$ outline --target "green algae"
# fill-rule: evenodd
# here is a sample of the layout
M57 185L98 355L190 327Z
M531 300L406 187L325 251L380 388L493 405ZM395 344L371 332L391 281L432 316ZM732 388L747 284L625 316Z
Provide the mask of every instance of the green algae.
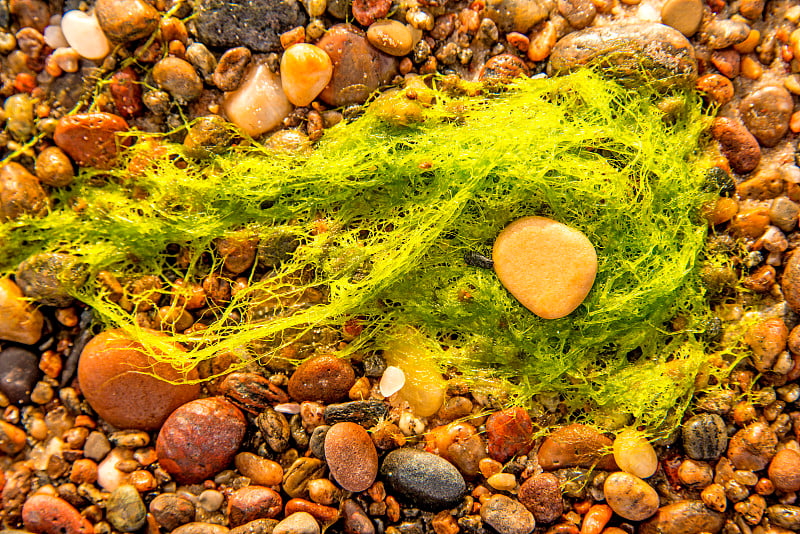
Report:
M392 96L403 110L401 121L388 121L393 102L384 100L369 108L361 119L330 129L313 153L295 155L267 151L258 145L234 147L226 154L195 162L178 146L141 143L130 150L128 164L106 173L83 171L71 188L57 191L48 216L5 223L0 229L8 272L33 252L52 251L79 255L93 274L108 270L124 283L144 274L158 274L165 280L199 281L222 264L214 240L238 231L271 244L285 235L300 246L274 258L267 247L249 278L249 287L203 315L203 330L173 336L190 350L177 355L132 320L151 295L128 293L122 300L97 279L73 290L76 297L93 307L99 320L159 346L154 354L184 368L224 353L239 354L240 361L303 358L303 345L357 356L383 348L408 324L448 350L434 350L443 367L457 370L477 384L503 385L516 401L555 392L575 419L598 423L613 415L657 433L672 429L688 404L696 377L706 366L706 354L699 336L709 308L697 271L707 230L698 210L713 195L702 190L701 140L707 122L697 95L681 92L682 110L666 118L647 87L629 91L586 70L559 78L518 81L505 91L474 98L433 90L410 111L403 91ZM546 320L534 316L507 293L492 271L467 265L463 256L470 251L490 255L493 239L509 222L529 214L550 217L583 231L598 250L598 274L587 300L564 319ZM362 332L346 345L336 343L355 323ZM175 282L155 292L183 292ZM669 322L679 315L685 327L675 331Z

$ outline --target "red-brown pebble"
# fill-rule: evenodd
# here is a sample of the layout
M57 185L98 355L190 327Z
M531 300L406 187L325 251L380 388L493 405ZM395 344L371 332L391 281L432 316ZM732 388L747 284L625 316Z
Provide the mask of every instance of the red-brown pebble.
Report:
M768 471L769 480L773 483L775 489L784 492L795 492L800 491L800 453L790 449L784 449L777 453L770 463Z
M573 424L558 429L545 439L538 452L538 457L541 467L546 470L553 470L568 467L590 467L596 464L597 468L607 470L616 470L617 466L610 451L613 444L611 440L591 427L578 424Z
M534 516L538 523L551 523L560 517L563 512L563 502L558 477L550 473L540 473L529 478L519 487L518 499Z
M228 516L231 527L235 527L257 519L270 519L278 516L282 509L282 500L279 494L272 489L260 486L248 486L235 491L231 495L228 500Z
M37 534L93 534L94 530L90 522L79 513L74 507L64 500L50 495L38 494L28 498L22 509L22 518L26 529Z
M40 184L39 180L20 164L15 162L10 162L0 166L0 222L7 220L14 220L24 215L36 216L42 214L47 207L47 196Z
M137 82L137 77L135 71L129 66L118 71L111 77L111 81L109 87L113 101L117 110L123 117L128 118L137 116L141 113L143 108L141 87Z
M392 6L392 0L353 0L352 5L352 10L354 18L362 25L366 27L370 25L379 19L385 18Z
M310 514L316 519L322 523L330 524L336 521L339 517L339 510L336 508L315 503L299 498L293 498L286 503L285 508L285 515L288 516L296 512L306 512Z
M505 462L518 455L526 454L530 449L533 443L533 426L529 415L524 409L517 407L494 413L486 420L486 430L488 445L488 453L494 459L500 462Z
M334 480L343 488L349 491L356 492L364 491L371 486L377 476L378 466L378 458L376 449L367 431L360 425L350 422L341 422L333 425L327 432L324 445L325 457Z
M24 448L26 441L26 435L24 431L17 427L5 421L0 421L0 452L9 455L13 455L19 452Z
M737 432L731 439L728 446L727 457L732 462L736 469L757 471L767 466L775 454L778 441L776 434L766 423L757 422Z
M171 414L162 427L157 440L156 449L160 464L167 471L178 481L186 484L197 483L216 474L231 463L244 437L246 429L246 421L242 412L231 403L220 397L211 397L190 402L180 407Z
M293 373L288 384L288 389L290 396L299 401L308 401L319 400L326 403L331 403L344 399L355 382L355 372L348 361L334 355L326 354L308 360L300 365Z
M779 354L786 349L788 335L789 333L785 323L780 319L776 318L772 318L753 325L747 331L745 335L745 341L751 348L754 354L754 362L756 369L762 372L769 370L775 362Z
M728 160L732 168L738 173L748 173L756 168L761 158L761 150L757 140L741 123L725 117L719 117L714 122L712 129L712 136L720 142L722 152Z
M56 145L67 153L78 165L103 169L110 169L116 162L118 154L118 146L128 142L117 134L128 131L128 123L121 117L113 114L100 112L64 116L60 119L54 134L54 138Z
M148 355L141 344L130 339L120 330L110 330L95 336L86 346L81 354L78 367L78 378L84 395L94 410L106 421L120 428L132 428L144 430L153 430L159 428L173 410L185 403L198 397L201 387L196 384L174 385L139 372L145 369L166 380L197 379L197 373L194 369L184 377L166 362L158 363ZM174 350L181 350L176 345Z

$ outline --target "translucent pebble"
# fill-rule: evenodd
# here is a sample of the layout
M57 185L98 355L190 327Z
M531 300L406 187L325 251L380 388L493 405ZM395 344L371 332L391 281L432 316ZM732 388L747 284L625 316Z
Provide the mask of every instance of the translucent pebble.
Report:
M281 61L280 68L283 89L289 100L297 106L308 106L330 82L333 72L333 64L327 53L319 47L305 43L291 45L284 53Z
M254 137L276 128L291 111L292 107L282 88L280 78L272 73L266 64L257 64L249 70L244 79L237 90L225 94L223 107L227 117L247 134Z
M292 415L300 413L301 409L300 404L296 403L285 403L281 404L274 405L274 411L285 414L290 414Z
M658 462L655 450L641 432L633 429L627 429L620 432L613 443L613 453L615 461L621 470L634 475L640 478L648 478L654 474L658 466Z
M92 60L99 60L107 56L110 51L110 45L94 14L87 14L78 10L72 10L64 14L61 21L61 31L68 44L79 54L83 57Z
M45 28L43 33L45 42L48 46L54 49L62 47L68 47L69 45L61 29L60 25L50 25Z
M380 383L380 389L381 393L384 397L388 397L401 390L405 383L405 375L400 367L390 366L387 367L382 376Z

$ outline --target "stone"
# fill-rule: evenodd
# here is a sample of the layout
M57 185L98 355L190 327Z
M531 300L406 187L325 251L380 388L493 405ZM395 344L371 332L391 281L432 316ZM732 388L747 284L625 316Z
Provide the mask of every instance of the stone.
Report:
M252 55L249 49L245 47L236 47L228 50L222 55L212 75L212 79L217 88L223 91L232 91L238 88L245 74Z
M627 472L617 472L609 475L604 484L603 488L607 503L617 515L632 521L642 521L654 515L659 507L659 496L655 489L638 477Z
M272 534L274 528L278 523L280 521L273 519L258 519L230 530L230 534Z
M203 91L203 85L202 81L192 65L188 62L182 59L175 57L169 56L160 60L154 67L152 72L153 80L164 90L171 94L174 98L186 101L196 100Z
M800 313L800 254L794 253L789 258L788 262L785 263L781 285L784 297L786 302L793 311Z
M486 61L479 74L479 80L502 84L510 83L513 79L522 76L529 76L530 70L522 59L512 54L499 54Z
M466 484L462 476L454 466L439 456L416 449L402 448L387 453L381 466L380 473L390 490L403 496L420 508L436 510L454 506L461 498L466 490Z
M303 497L307 494L310 481L320 478L324 475L326 464L319 459L306 457L301 457L296 460L292 464L285 472L283 479L283 491L291 497Z
M522 408L518 407L505 410L491 414L486 422L486 434L489 456L503 464L515 456L527 454L533 444L533 424L528 413Z
M196 158L205 158L209 157L213 154L221 154L227 149L232 137L230 125L226 120L217 115L208 115L197 119L191 126L188 131L183 143L189 155Z
M684 423L682 429L682 436L685 453L691 458L697 460L716 460L726 451L728 439L725 422L719 415L706 413L694 416Z
M177 528L170 534L228 534L230 530L224 526L212 523L204 522L191 522Z
M351 422L343 422L332 425L326 434L324 444L325 458L333 478L345 490L356 492L364 491L372 485L376 478L378 470L378 457L377 452L370 436L362 426Z
M54 134L54 140L57 146L65 152L80 166L109 169L115 165L121 144L126 145L129 141L118 134L127 132L129 128L127 122L121 117L113 114L102 112L90 112L64 116L59 121Z
M242 412L231 403L220 397L211 397L188 402L175 410L164 423L158 436L156 450L161 466L181 483L188 484L200 482L216 474L231 463L244 437L246 429L246 421Z
M728 19L714 19L705 28L701 37L711 49L717 50L727 48L738 44L746 40L750 32L750 27L744 22L740 20Z
M721 152L728 160L733 170L739 173L748 173L756 168L761 158L761 151L757 140L740 122L724 117L717 117L714 122L711 132L713 137L720 143Z
M483 439L480 435L476 434L464 440L454 440L441 454L447 457L459 470L462 474L468 477L474 477L478 475L480 471L479 467L480 461L487 457L487 447Z
M624 85L632 87L651 80L659 87L693 84L697 76L697 66L694 49L685 36L678 31L665 25L653 23L628 24L591 27L568 34L557 42L551 52L548 65L548 75L565 74L589 64L603 64L603 73L613 77Z
M548 18L556 3L552 0L488 0L486 4L485 15L497 24L498 29L503 32L515 31L522 33L526 33L535 25Z
M166 362L156 362L141 343L132 340L119 330L110 330L93 337L82 351L78 365L78 377L84 396L97 414L115 427L145 430L155 430L161 426L173 410L199 396L200 384L171 384L165 381L195 380L199 377L194 369L183 375ZM167 335L147 331L147 335L156 336L168 343ZM142 369L149 369L155 376L141 374ZM177 345L172 345L174 350L182 351Z
M119 114L125 118L131 118L141 115L143 110L142 91L141 86L138 82L138 78L133 68L129 66L114 73L111 78L109 88L115 107Z
M791 232L797 227L798 219L798 215L800 215L800 205L784 196L775 199L771 204L769 211L770 222L785 232Z
M753 359L754 365L758 371L765 372L772 368L778 357L778 355L786 349L789 331L782 319L772 318L753 325L748 328L744 337L745 342L749 345L753 352Z
M15 15L21 28L30 27L42 32L47 25L51 15L47 1L41 0L9 0L8 5L8 9L11 14ZM9 26L5 23L4 27Z
M775 433L766 423L756 422L740 430L732 437L728 446L727 456L736 469L757 471L767 466L775 455L778 439Z
M319 95L320 99L327 104L338 107L353 104L362 104L378 87L387 83L396 75L398 62L395 58L381 52L369 44L363 32L348 24L338 24L330 28L316 45L328 54L333 64L332 79Z
M241 452L235 456L235 465L242 475L250 478L253 484L264 486L275 486L281 483L283 476L283 468L276 462L256 455L248 452Z
M329 83L333 74L333 65L327 53L317 46L305 43L298 43L289 47L283 54L280 67L282 88L290 102L297 106L308 106Z
M653 447L645 437L639 431L631 429L627 429L620 432L615 439L613 445L613 453L615 461L621 470L643 479L651 476L656 472L658 465L658 461L656 453Z
M725 493L725 489L721 484L713 483L704 488L701 493L701 498L704 504L711 509L721 513L726 511L727 505L727 497Z
M800 506L796 506L784 504L776 504L767 508L766 513L768 519L773 526L796 532L800 529Z
M61 29L64 37L74 51L84 58L95 61L105 58L111 50L110 44L97 19L94 14L88 14L78 10L73 10L65 12L61 19Z
M272 534L320 534L320 528L315 518L310 513L299 511L288 516L277 524L273 529Z
M90 522L79 513L71 504L60 498L44 494L35 494L27 499L22 509L22 519L26 530L39 534L93 534L94 530Z
M789 122L794 109L794 104L792 96L785 88L778 86L767 86L754 91L741 100L739 108L741 118L747 128L758 140L762 146L770 147L774 146L782 139L789 129Z
M734 95L734 88L731 80L719 74L714 73L710 73L699 77L696 83L697 90L707 94L718 104L721 106L731 101Z
M713 471L708 463L688 459L680 463L677 474L679 479L683 485L692 488L704 488L713 482Z
M8 97L4 102L3 109L6 115L6 125L9 131L15 139L26 140L32 136L36 128L33 115L34 109L34 101L27 93L19 93Z
M480 510L480 515L484 522L490 526L499 534L528 534L532 532L536 526L536 522L532 513L524 506L517 501L510 498L504 495L498 494L490 497L486 502L482 503Z
M352 10L353 16L358 23L366 27L374 23L376 20L383 19L388 15L392 5L392 0L352 0Z
M559 12L574 29L580 30L590 25L593 21L596 15L597 11L594 3L589 0L558 0L557 7Z
M611 440L591 427L578 424L572 424L558 429L550 434L544 441L538 451L538 457L539 463L544 470L548 471L570 467L584 467L588 468L594 466L599 469L610 470L616 470L617 466L614 460L613 454L609 453L613 445Z
M196 514L195 506L191 501L174 493L161 493L154 498L150 503L149 510L158 524L167 531L172 531L184 524L190 523L194 521Z
M133 455L131 450L119 448L113 448L99 464L97 468L97 483L105 492L112 492L121 485L129 483L130 476L128 472L124 472L118 468L133 460Z
M40 373L38 366L39 358L29 351L16 347L8 347L0 352L0 390L12 404L25 404L30 402L30 394L39 377ZM0 305L0 315L3 309Z
M27 301L18 285L9 278L0 278L0 339L30 345L36 343L41 337L44 319L40 311ZM3 384L17 383L23 385L18 380L21 376L15 378L10 382L6 382L6 379L0 379ZM12 394L17 398L21 398L19 391ZM9 395L1 385L0 390ZM4 357L5 350L0 356L1 361ZM9 387L9 392L14 388Z
M85 457L98 462L104 459L111 449L110 443L107 437L101 432L97 431L93 431L88 436L83 446L84 456Z
M702 501L684 500L659 508L654 516L641 525L639 530L640 534L681 534L706 532L712 534L718 534L722 529L725 522L725 515L712 511L705 506Z
M286 393L267 379L259 374L238 372L229 374L222 382L219 387L219 393L225 396L240 408L254 414L259 413L269 408L271 404L279 404L289 401Z
M343 403L329 404L324 408L323 416L326 423L330 425L341 422L351 422L356 423L366 428L370 428L376 424L381 420L386 419L389 414L389 407L383 401L371 400L365 400L361 401L352 401Z
M235 490L228 498L227 513L230 525L236 527L257 519L271 519L276 517L283 511L283 503L279 494L270 488L254 485Z
M71 162L65 152L58 147L52 146L46 148L40 152L36 159L35 168L36 175L40 182L55 187L63 187L71 184L74 178L74 170Z
M41 186L38 179L19 163L9 162L0 166L0 222L11 220L16 220L24 216L35 217L44 214L48 206L47 195Z
M704 6L702 0L669 0L663 4L661 11L661 22L666 25L676 29L687 37L693 36L699 29L703 18Z
M324 524L332 524L340 517L339 509L330 506L326 506L300 498L294 498L287 502L283 512L287 516L297 512L306 512L312 515L318 521ZM315 481L309 481L310 488ZM319 480L326 480L324 479L316 479Z
M535 314L546 319L555 319L567 316L581 304L590 292L597 272L597 256L594 247L585 235L578 230L548 218L532 216L516 220L504 228L495 240L492 253L495 271L503 286L524 306Z
M344 517L344 525L346 534L375 534L375 527L360 505L355 501L351 499L346 499L342 504L342 509Z
M120 486L111 493L106 505L106 516L108 521L113 525L116 530L123 532L134 532L140 529L145 524L147 511L144 504L135 487L129 484L125 484Z
M355 382L355 373L348 360L331 354L324 354L305 361L295 370L289 380L288 387L289 395L297 401L313 401L318 400L325 403L332 403L347 397L348 392Z
M0 421L0 453L11 456L17 454L25 447L27 435L23 430L5 421Z
M768 472L769 479L777 490L786 493L800 491L800 453L791 449L783 449L774 456L769 465Z
M194 22L199 40L208 46L216 48L231 48L237 46L244 46L255 52L281 52L280 34L299 26L305 26L309 20L300 2L293 0L254 0L243 3L234 3L227 0L200 0L196 8Z
M564 510L559 479L552 473L540 473L525 480L520 486L518 493L518 499L533 515L537 523L545 524L553 522L560 518Z
M414 46L412 33L408 26L398 21L389 19L387 20L379 20L370 25L367 31L367 40L376 48L382 52L394 56L405 56L409 54Z
M160 19L160 14L154 7L142 0L97 0L93 11L101 28L108 38L114 41L124 43L148 37L157 29Z
M223 103L223 109L228 119L239 127L243 132L252 137L256 137L281 125L283 120L292 111L292 106L282 88L280 78L270 71L269 67L264 62L251 66L237 90L226 94Z
M83 285L87 277L87 269L78 257L67 254L57 253L40 253L29 257L18 266L16 277L17 284L25 295L43 304L58 307L64 307L73 304L74 298L71 293Z

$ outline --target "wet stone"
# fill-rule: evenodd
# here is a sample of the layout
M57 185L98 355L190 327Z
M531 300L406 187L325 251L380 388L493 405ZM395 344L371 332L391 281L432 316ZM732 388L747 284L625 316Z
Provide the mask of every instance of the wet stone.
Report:
M126 484L120 486L112 492L106 506L106 516L109 522L118 530L122 532L134 532L140 529L145 524L147 511L138 492L134 486Z
M643 534L684 534L688 532L707 532L713 534L720 532L725 522L725 516L707 508L702 501L684 500L659 508L656 515L641 525L639 532Z
M793 311L800 313L800 254L791 254L789 261L785 265L782 280L782 289L784 297L787 303Z
M719 141L722 153L728 160L733 170L739 173L748 173L756 168L761 158L761 151L757 139L740 123L732 119L719 116L714 122L711 132L713 137Z
M549 435L542 444L538 452L539 463L544 470L552 470L570 467L589 467L596 465L599 469L612 470L617 467L612 453L608 452L612 449L613 444L611 440L594 429L585 425L573 424L558 429Z
M171 534L228 534L229 530L227 527L213 523L201 522L191 522L174 529Z
M273 529L272 534L319 534L320 530L319 525L314 517L309 513L300 511L290 515L278 523Z
M86 266L76 257L71 255L58 253L41 253L30 257L19 265L16 278L17 283L25 295L43 304L61 307L69 306L75 301L70 292L82 286L88 276Z
M334 479L341 487L349 491L358 492L366 490L375 480L378 470L378 455L372 440L366 430L360 425L350 422L335 423L326 433L324 445L326 461Z
M741 43L748 37L750 30L749 26L742 21L730 19L724 19L722 20L714 20L705 27L703 38L710 48L715 49L723 49Z
M281 483L283 476L283 468L276 462L256 455L248 452L241 452L235 456L235 465L242 475L250 479L253 484L263 486L275 486Z
M603 488L607 503L617 515L632 521L640 521L648 518L655 514L659 506L659 497L655 489L639 478L631 474L623 472L617 472L612 474L606 479Z
M767 508L766 515L772 525L793 531L800 531L800 506L796 506L783 504L776 504Z
M0 278L0 339L30 345L36 343L41 337L44 320L43 314L26 299L18 285L14 283L11 278Z
M516 456L526 454L533 445L533 424L527 412L521 408L512 408L494 413L486 420L486 431L489 455L494 459L502 463L507 461Z
M478 475L480 471L479 465L481 460L487 457L487 449L483 439L480 435L476 434L465 440L455 441L448 446L445 452L448 458L459 470L464 475L468 477L473 477Z
M40 374L38 367L39 358L29 351L15 347L10 347L0 352L0 390L8 399L11 403L20 404L29 402L31 392Z
M255 414L267 409L272 405L284 403L289 400L288 395L282 390L263 376L255 373L244 373L239 372L229 374L220 385L220 392L242 409Z
M317 427L313 430L309 439L309 447L310 449L316 457L324 461L325 459L325 448L324 450L325 437L330 427L329 425L322 425Z
M490 58L484 65L479 74L479 79L499 83L507 83L520 76L525 76L529 75L529 69L523 60L516 56L511 54L500 54Z
M232 91L238 88L245 74L246 70L251 58L251 53L249 49L245 47L236 47L228 50L222 55L213 73L212 79L217 88L223 91Z
M231 527L236 527L257 519L273 519L281 513L283 503L279 494L270 488L255 485L239 489L232 493L228 499L228 516Z
M481 505L480 515L484 522L490 526L500 534L528 534L534 530L536 523L533 515L520 503L504 495L494 495Z
M274 528L278 523L278 521L274 519L259 519L252 521L234 528L230 530L230 534L272 534Z
M390 452L385 458L380 470L383 479L390 489L408 499L416 505L426 509L441 509L455 505L461 498L466 490L466 485L462 476L454 466L439 456L415 449L402 448Z
M377 20L385 18L388 14L392 6L392 0L353 0L352 5L352 13L357 22L363 26L369 26Z
M111 451L111 446L107 437L102 433L98 431L93 431L88 436L83 446L84 457L100 462Z
M333 355L321 355L308 360L301 364L294 372L290 378L288 385L288 390L291 397L299 401L310 401L319 400L326 403L335 402L346 397L349 390L355 382L355 373L349 362L345 359L339 358Z
M410 53L413 47L413 41L411 30L404 24L395 20L382 20L374 23L367 29L367 38L371 44L379 50L393 56L404 56Z
M130 118L135 117L141 114L143 109L142 96L142 90L135 72L130 66L116 72L112 75L109 87L113 101L118 112L125 118Z
M157 523L167 531L171 531L186 523L190 523L194 521L196 512L194 504L186 498L179 496L174 493L161 493L152 500L148 509L155 519Z
M22 517L26 530L40 534L93 534L94 530L90 522L79 513L72 505L60 498L42 494L38 494L28 498L22 509Z
M298 459L285 471L283 479L283 490L292 498L303 497L307 494L309 482L317 478L321 478L325 472L326 464L321 460L314 458L303 457Z
M759 141L764 146L771 147L776 145L788 131L790 119L794 108L794 104L792 96L785 88L777 86L770 86L761 88L745 97L739 105L739 112L746 127Z
M153 79L161 88L169 93L175 98L186 101L191 101L197 99L203 91L203 83L192 65L186 61L182 59L170 56L163 59L158 62L153 69L152 73Z
M25 446L27 437L25 431L5 421L0 421L0 453L3 453L7 455L14 455L21 451Z
M785 232L791 232L797 226L798 220L798 215L800 215L800 205L785 197L778 197L772 203L769 210L770 222Z
M270 449L277 453L283 453L289 446L289 442L291 435L290 425L285 416L268 406L256 419L256 424Z
M727 456L736 469L756 471L765 468L776 453L778 439L774 431L766 424L762 422L757 422L738 431L731 439L728 447Z
M551 523L557 520L563 512L563 504L558 477L550 473L540 473L525 480L519 488L518 499L534 516L535 520L539 523Z
M782 492L793 492L800 491L800 453L790 449L784 449L777 453L770 463L768 471L769 480L773 483L776 489Z
M342 508L344 519L345 532L349 534L374 534L375 528L367 515L359 504L352 499L348 499L343 502Z
M36 177L43 183L55 187L63 187L69 185L74 180L74 170L71 162L66 154L59 147L47 147L38 154L35 166Z
M65 116L60 119L55 131L54 138L56 145L69 155L78 165L103 169L110 169L116 162L118 151L118 145L126 142L117 134L128 131L128 125L122 117L108 113L100 112L93 112Z
M103 31L111 40L124 43L135 40L145 38L157 29L160 18L159 12L149 4L142 0L98 0L95 5L94 12Z
M555 1L551 0L487 0L485 14L497 24L499 30L505 32L516 31L524 34L535 25L546 19L554 8Z
M21 165L15 162L10 162L0 166L0 221L15 220L24 215L36 216L43 214L47 207L47 196L40 184L38 179L29 172Z
M684 423L682 429L682 434L684 449L687 455L694 460L715 460L725 453L728 441L726 426L724 420L717 414L701 414L691 418Z
M594 3L589 0L558 0L557 5L559 13L567 20L572 27L578 30L582 29L590 25L596 16L596 9Z
M43 0L9 0L8 5L9 12L17 17L20 27L33 27L42 33L47 25L51 14L47 3Z
M695 34L698 30L702 21L703 15L703 2L700 0L668 0L663 6L661 12L661 19L662 23L676 29L686 36L689 37Z
M230 142L232 137L228 122L218 115L209 115L200 118L190 127L184 140L184 146L190 156L200 158L208 157L213 154L220 154L226 150Z
M363 401L354 401L336 404L330 404L325 407L324 412L324 419L327 424L331 425L342 422L351 422L356 423L366 428L372 427L381 420L387 418L389 412L389 408L384 402L375 400L367 400Z

